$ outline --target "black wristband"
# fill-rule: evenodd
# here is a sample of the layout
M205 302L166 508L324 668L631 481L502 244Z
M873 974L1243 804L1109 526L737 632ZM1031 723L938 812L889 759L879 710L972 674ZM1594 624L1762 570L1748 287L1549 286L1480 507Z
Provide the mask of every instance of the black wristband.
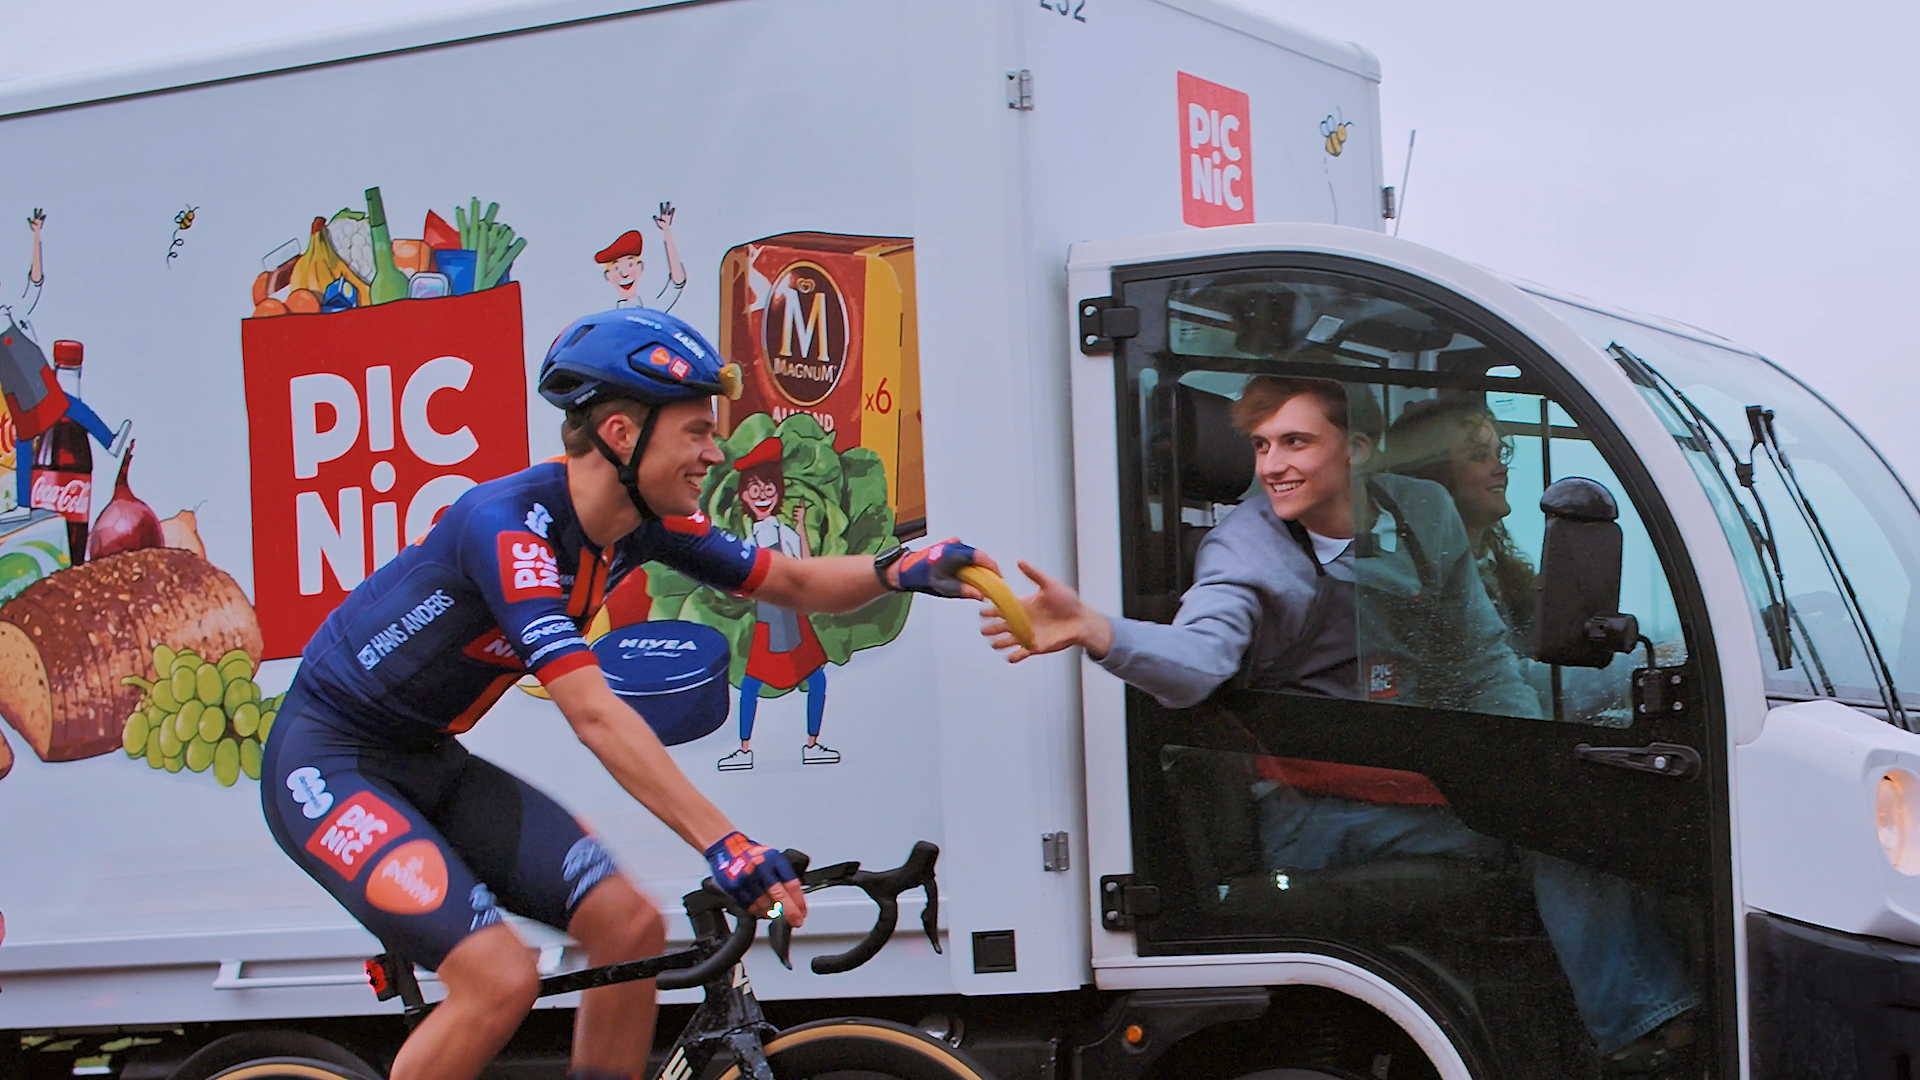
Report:
M893 547L876 555L873 562L875 575L883 587L892 592L904 591L888 579L887 572L907 554L907 548L902 544L896 543Z

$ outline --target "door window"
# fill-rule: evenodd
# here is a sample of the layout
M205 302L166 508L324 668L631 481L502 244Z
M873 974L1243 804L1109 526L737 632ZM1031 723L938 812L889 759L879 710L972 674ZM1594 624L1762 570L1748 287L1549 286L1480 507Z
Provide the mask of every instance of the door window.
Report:
M1135 930L1142 953L1324 949L1369 965L1445 1001L1510 1075L1593 1075L1605 1059L1682 1013L1707 1046L1716 970L1709 931L1716 877L1710 787L1592 764L1589 748L1687 743L1715 762L1706 715L1639 717L1629 700L1634 670L1651 662L1699 677L1688 642L1705 628L1676 599L1665 548L1620 468L1610 428L1553 386L1549 362L1515 334L1461 302L1319 266L1122 275L1121 300L1141 313L1141 333L1118 351L1126 616L1173 626L1235 657L1237 672L1216 685L1180 686L1182 676L1125 667L1136 878L1161 890L1162 910ZM1559 667L1532 659L1538 571L1548 524L1541 493L1568 476L1594 480L1615 498L1622 541L1619 611L1636 615L1644 641L1603 668Z

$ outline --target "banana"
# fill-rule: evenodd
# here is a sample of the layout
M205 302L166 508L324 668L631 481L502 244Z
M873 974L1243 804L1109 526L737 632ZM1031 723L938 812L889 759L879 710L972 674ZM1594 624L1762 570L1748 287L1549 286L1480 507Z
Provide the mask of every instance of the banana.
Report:
M1001 576L981 566L966 566L956 572L956 578L980 591L993 605L1015 639L1025 650L1034 651L1037 646L1031 622L1023 606Z

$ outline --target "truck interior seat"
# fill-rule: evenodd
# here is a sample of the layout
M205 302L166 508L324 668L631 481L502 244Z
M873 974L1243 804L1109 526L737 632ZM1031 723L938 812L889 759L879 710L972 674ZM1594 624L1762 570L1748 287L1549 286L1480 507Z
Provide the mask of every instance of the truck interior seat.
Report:
M1254 456L1248 438L1234 427L1230 414L1232 399L1185 384L1176 384L1175 399L1178 468L1182 507L1204 508L1238 504L1246 495L1254 482ZM1212 526L1179 524L1179 538L1184 570L1190 579L1198 546Z

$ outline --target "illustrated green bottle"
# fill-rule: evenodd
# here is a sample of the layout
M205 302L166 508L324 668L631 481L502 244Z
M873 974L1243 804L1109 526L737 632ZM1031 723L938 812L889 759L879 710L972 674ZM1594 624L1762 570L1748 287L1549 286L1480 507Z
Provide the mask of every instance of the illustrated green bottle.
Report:
M375 269L375 275L368 285L371 303L376 305L407 298L409 282L394 262L391 240L380 189L375 187L366 189L367 215Z

